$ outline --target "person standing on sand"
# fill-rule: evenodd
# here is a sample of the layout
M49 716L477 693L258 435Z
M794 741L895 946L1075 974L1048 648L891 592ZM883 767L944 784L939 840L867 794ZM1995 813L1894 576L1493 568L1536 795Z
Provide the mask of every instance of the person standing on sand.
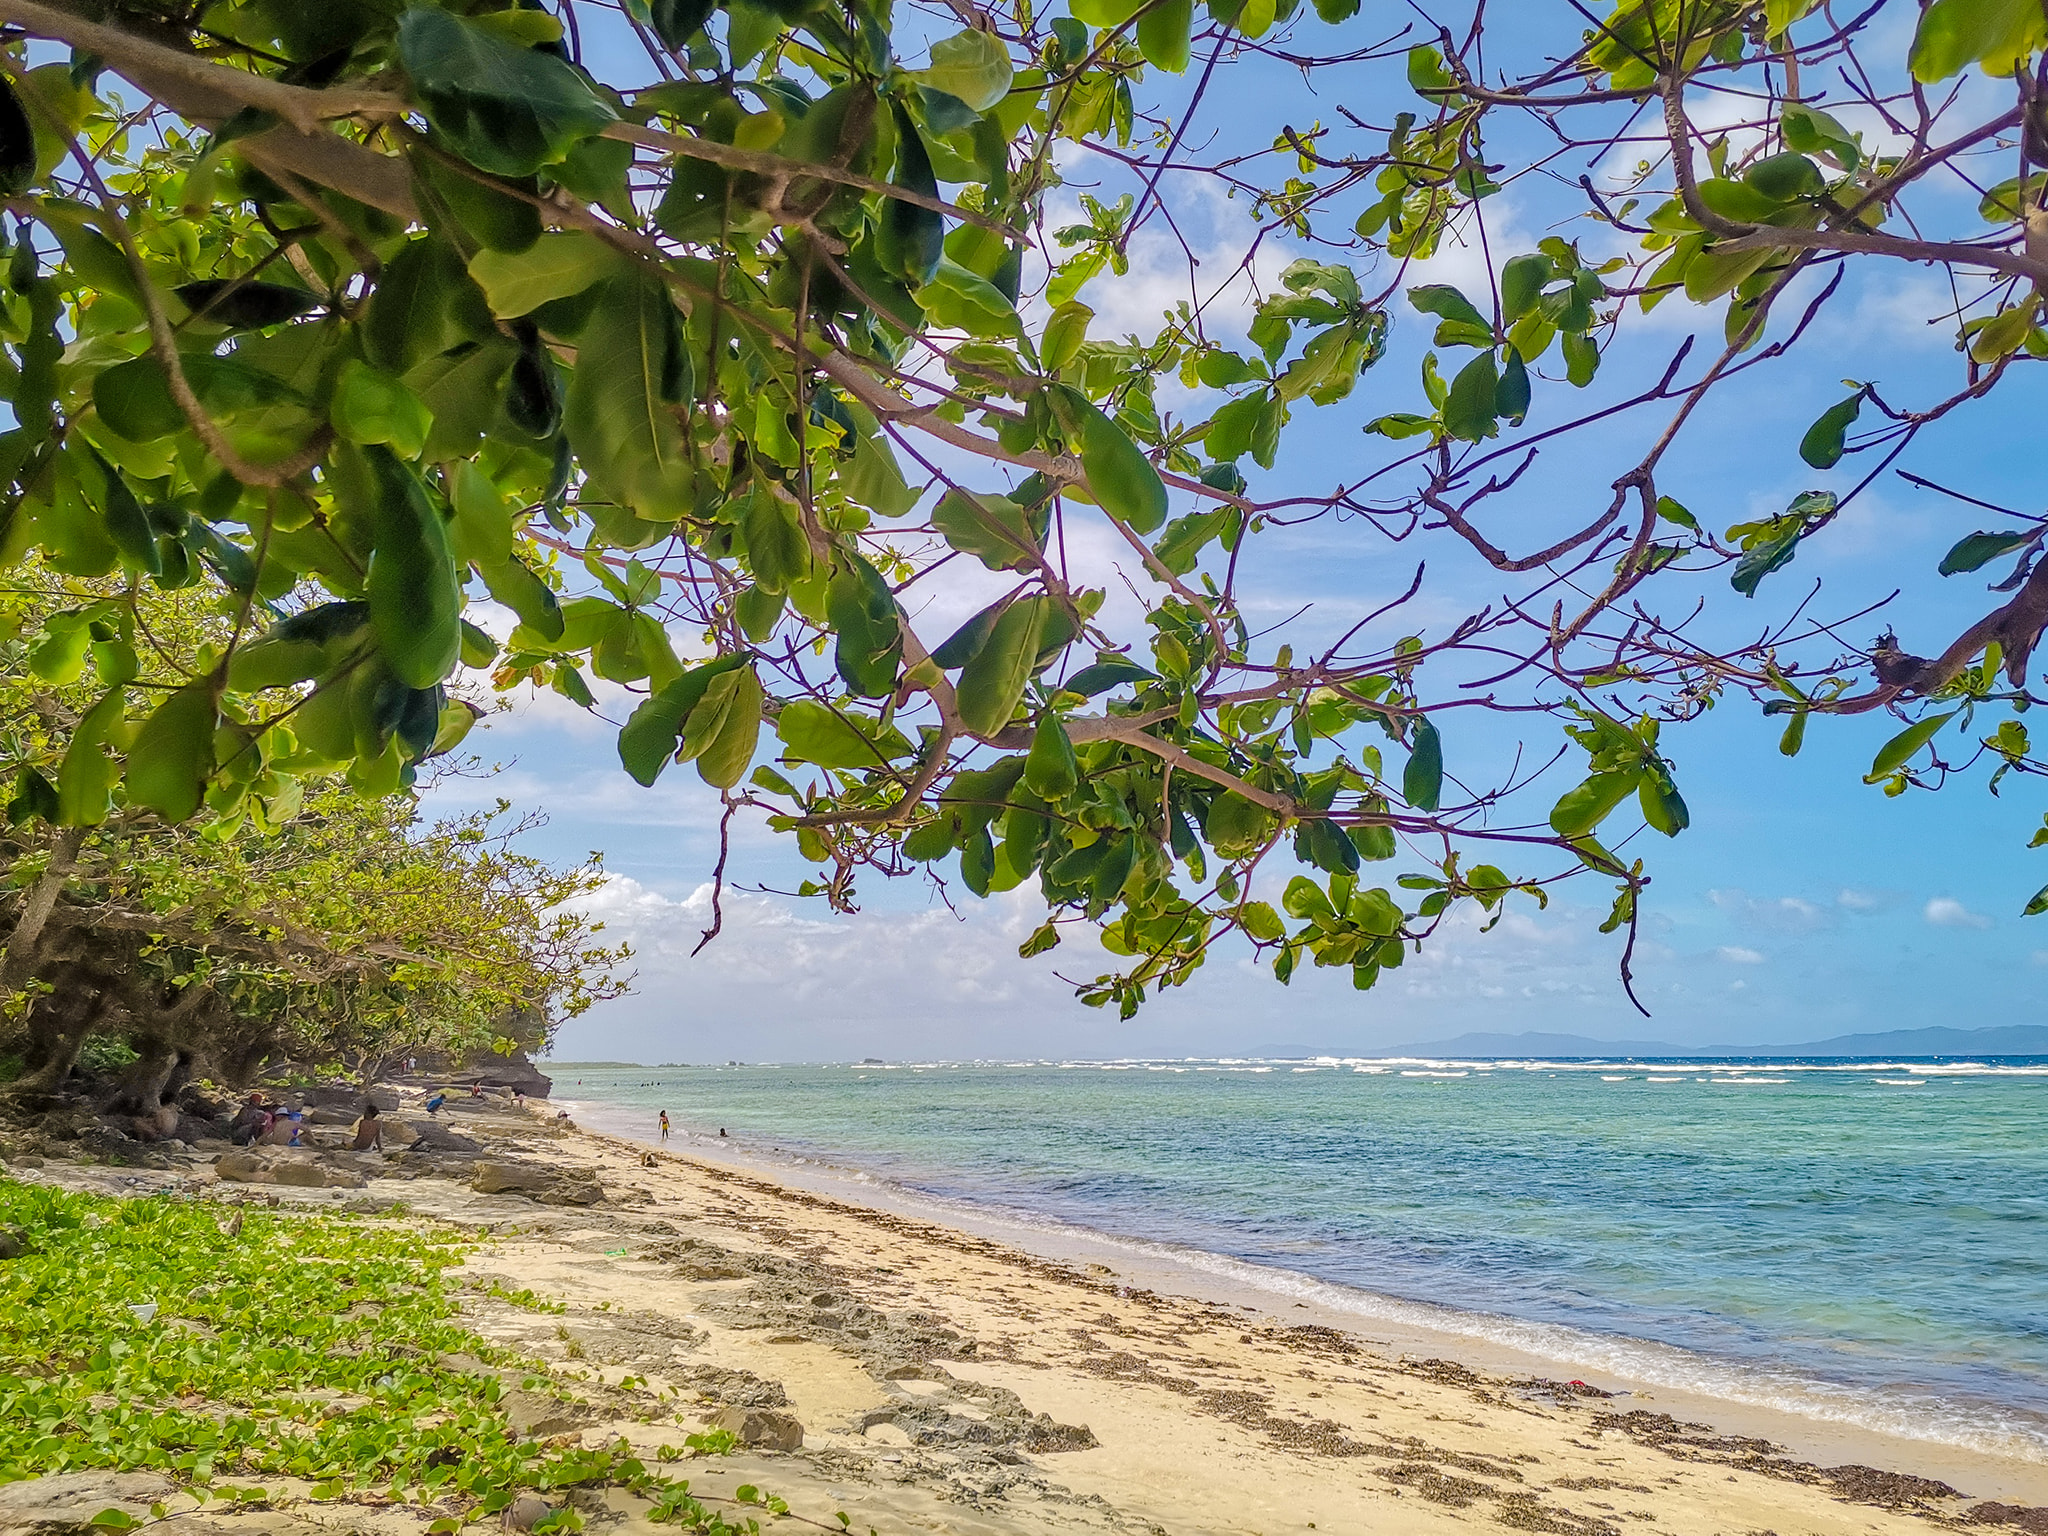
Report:
M659 1128L661 1141L666 1142L670 1136L670 1121L667 1113L664 1109L659 1116Z

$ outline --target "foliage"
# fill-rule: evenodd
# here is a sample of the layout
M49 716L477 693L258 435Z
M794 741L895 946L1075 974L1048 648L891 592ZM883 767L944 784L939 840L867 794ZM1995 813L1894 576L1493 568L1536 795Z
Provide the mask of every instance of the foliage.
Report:
M119 1201L0 1181L0 1221L16 1229L26 1251L0 1268L0 1301L11 1324L0 1336L0 1483L61 1471L155 1469L195 1493L246 1502L267 1496L256 1478L310 1481L316 1501L371 1494L402 1503L454 1500L463 1517L435 1525L447 1531L501 1512L519 1492L616 1483L642 1495L681 1530L720 1536L759 1528L751 1517L721 1512L690 1493L687 1482L651 1472L623 1441L600 1451L520 1438L508 1420L500 1371L519 1374L532 1390L550 1386L546 1376L462 1326L445 1271L465 1261L469 1248L449 1231L390 1220L284 1214L239 1206L231 1229L214 1205L163 1197ZM491 1371L458 1368L451 1356L484 1363ZM756 1490L751 1502L780 1506Z
M510 1032L537 1046L549 1028L618 990L623 950L605 948L573 905L602 879L596 864L560 871L516 848L533 821L496 808L428 824L409 798L364 799L331 774L258 775L235 786L240 800L175 824L131 804L90 828L52 829L17 807L17 829L0 833L17 889L0 896L0 912L13 919L4 956L18 1033L31 1041L44 1087L70 1063L62 1042L71 1040L88 1069L104 1072L136 1062L122 1035L190 1056L202 1052L221 1076L239 1077L269 1055L373 1071L380 1060L413 1050L475 1051ZM151 637L153 665L189 657L213 643L227 626L202 589L132 590L28 567L0 613L14 633L46 631L63 612L120 611ZM65 728L94 708L90 684L40 675L33 645L0 639L0 730L24 780L64 781ZM25 917L50 879L63 889L39 921ZM96 638L87 650L117 648L126 642Z
M1619 847L1641 825L1674 836L1690 819L1657 730L1740 693L1786 715L1789 753L1812 716L1934 706L1872 768L1891 793L1988 754L2001 774L2038 768L2019 721L1975 742L1975 713L2029 705L2027 661L2048 613L2038 517L1957 545L1950 570L2017 552L2009 599L1931 658L1843 650L1831 624L1791 617L1744 641L1697 620L1707 571L1748 599L1832 526L1875 475L1717 534L1668 486L1671 447L1707 407L1798 346L1845 272L1935 261L1954 279L1937 315L1961 347L1954 391L1915 405L1861 380L1806 427L1797 451L1816 475L1900 457L1928 425L1979 403L2047 355L2048 179L2037 7L1940 0L1887 29L1798 0L1620 0L1596 28L1495 38L1482 8L1367 41L1357 0L1287 0L955 6L963 31L877 0L627 0L620 15L576 1L308 8L292 0L223 0L198 23L43 5L20 27L74 49L69 67L13 49L2 175L17 219L4 321L12 358L5 552L122 588L90 621L49 619L34 654L95 691L32 815L75 828L125 809L262 820L266 787L325 770L370 796L401 790L466 718L445 690L459 660L594 705L593 678L638 695L619 752L642 783L689 762L728 808L757 807L821 869L805 890L851 909L857 875L946 866L978 897L1036 880L1055 913L1027 953L1083 922L1132 964L1081 989L1128 1012L1240 932L1286 977L1306 959L1372 984L1468 899L1492 911L1584 867L1618 883L1610 927L1633 927L1644 865ZM1278 524L1314 518L1476 559L1509 590L1457 622L1403 623L1398 600L1311 655L1250 625L1237 586ZM1127 272L1133 236L1204 172L1300 256L1260 288L1242 351L1211 330L1209 279L1149 337L1097 334L1083 290ZM1396 324L1432 330L1415 380L1388 383L1334 492L1256 496L1248 483L1385 356ZM1372 103L1246 148L1241 120L1212 164L1192 157L1204 104L1263 111L1232 77L1279 61ZM130 667L132 593L190 582L225 600L233 631L177 669ZM1489 767L1470 710L1550 714L1585 779L1518 812L1528 777ZM1147 579L1135 618L1069 552L1085 529L1114 541ZM1535 188L1549 233L1525 251L1491 246L1487 204L1511 184ZM1581 516L1586 456L1556 453L1598 423L1643 442ZM1413 281L1411 265L1463 244L1495 257L1481 285ZM1643 322L1666 303L1719 328L1703 366ZM971 593L979 612L949 637L920 631L916 610ZM500 649L462 611L486 594L519 620ZM1078 148L1111 172L1103 196L1060 192ZM1406 851L1421 870L1375 885L1362 867ZM1642 155L1620 191L1594 184L1616 153ZM1542 529L1518 555L1486 528Z

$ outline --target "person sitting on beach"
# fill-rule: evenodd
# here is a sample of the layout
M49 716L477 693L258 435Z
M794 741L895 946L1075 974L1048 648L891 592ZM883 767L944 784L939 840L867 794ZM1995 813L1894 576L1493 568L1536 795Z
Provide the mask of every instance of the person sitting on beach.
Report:
M283 1146L296 1145L299 1126L299 1113L280 1105L267 1106L266 1120L255 1144L267 1146Z
M670 1138L670 1120L667 1112L663 1109L659 1116L659 1126L660 1138L664 1143Z
M349 1151L382 1150L382 1124L378 1117L378 1111L375 1103L366 1100L360 1117L353 1128Z
M445 1093L437 1090L427 1101L425 1105L426 1111L431 1115L437 1116L439 1110L446 1101Z
M235 1146L248 1146L257 1141L266 1131L275 1107L266 1103L263 1093L259 1090L250 1093L246 1102L239 1108L230 1125L229 1139Z
M474 1099L481 1099L484 1095L484 1087L480 1080L472 1084L471 1089L471 1097Z

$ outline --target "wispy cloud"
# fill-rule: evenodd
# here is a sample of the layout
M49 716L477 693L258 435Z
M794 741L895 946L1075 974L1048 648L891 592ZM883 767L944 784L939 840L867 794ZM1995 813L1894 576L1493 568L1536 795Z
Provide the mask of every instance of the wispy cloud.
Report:
M1988 929L1994 926L1993 919L1988 916L1970 911L1962 902L1950 897L1937 897L1929 900L1923 909L1923 918L1932 926L1954 928Z

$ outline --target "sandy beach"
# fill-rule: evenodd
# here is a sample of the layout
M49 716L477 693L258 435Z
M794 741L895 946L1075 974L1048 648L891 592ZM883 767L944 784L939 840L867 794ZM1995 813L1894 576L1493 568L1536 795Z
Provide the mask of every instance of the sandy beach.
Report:
M754 1445L691 1463L692 1485L713 1492L750 1482L787 1500L793 1513L860 1531L1001 1536L1092 1530L1269 1536L1308 1531L1433 1532L1495 1527L1575 1533L1900 1533L1966 1526L2048 1532L2048 1467L1677 1394L1446 1336L1378 1329L1168 1263L1104 1263L1054 1235L1025 1246L735 1166L564 1125L547 1110L456 1100L441 1118L475 1149L293 1156L351 1170L348 1189L219 1182L203 1153L156 1172L49 1162L17 1176L129 1193L170 1184L216 1198L403 1208L483 1233L466 1271L465 1320L480 1333L548 1363L576 1401L535 1410L534 1433L630 1440L647 1457L720 1419ZM653 1531L622 1495L599 1518Z

